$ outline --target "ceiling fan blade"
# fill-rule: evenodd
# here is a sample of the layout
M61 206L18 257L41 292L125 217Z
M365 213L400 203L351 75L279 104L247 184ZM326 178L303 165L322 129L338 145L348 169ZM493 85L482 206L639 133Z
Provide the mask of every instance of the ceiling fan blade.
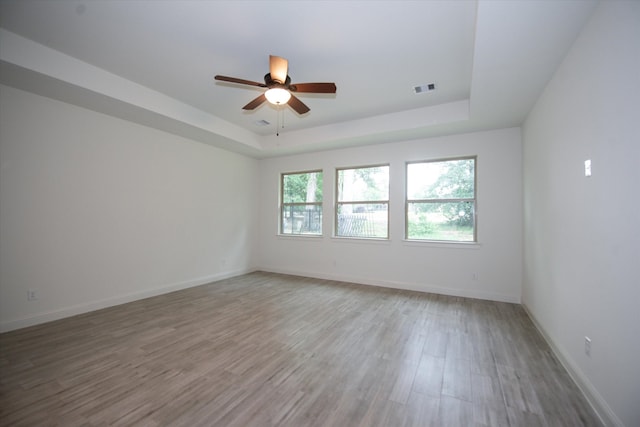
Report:
M290 90L295 92L306 93L336 93L337 89L335 83L299 83L290 85Z
M276 80L283 85L286 81L286 79L288 72L288 60L284 58L277 56L270 55L269 59L270 63L270 73L271 79Z
M243 107L244 110L252 110L256 108L266 101L266 98L264 94L262 94L256 98Z
M236 83L254 86L263 87L267 87L266 84L247 80L231 77L219 75L217 75L213 78L216 80L234 83Z
M289 98L288 105L290 106L299 114L304 114L310 111L309 107L306 105L298 98L292 94L290 100Z

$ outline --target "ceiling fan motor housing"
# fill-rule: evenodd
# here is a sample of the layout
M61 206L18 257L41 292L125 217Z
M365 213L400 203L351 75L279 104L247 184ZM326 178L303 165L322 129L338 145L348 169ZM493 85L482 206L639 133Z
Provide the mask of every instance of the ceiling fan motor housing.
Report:
M291 80L290 76L287 75L285 82L280 82L279 80L273 79L272 80L271 73L267 73L264 77L264 79L265 83L268 88L277 87L282 87L288 89L289 89L290 84Z

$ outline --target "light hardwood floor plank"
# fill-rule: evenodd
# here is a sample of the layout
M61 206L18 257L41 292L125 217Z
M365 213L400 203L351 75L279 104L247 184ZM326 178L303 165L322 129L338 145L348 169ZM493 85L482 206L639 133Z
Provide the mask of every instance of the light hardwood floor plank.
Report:
M293 276L257 272L0 335L0 426L364 426L600 426L599 420L519 305L390 289Z

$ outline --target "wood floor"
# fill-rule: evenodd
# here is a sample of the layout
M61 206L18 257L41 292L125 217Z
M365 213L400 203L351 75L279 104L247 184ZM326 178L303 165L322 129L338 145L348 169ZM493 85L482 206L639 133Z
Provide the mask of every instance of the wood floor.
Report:
M519 305L409 292L266 273L251 274L0 335L0 426L102 426L106 425L167 426L592 426L601 424Z

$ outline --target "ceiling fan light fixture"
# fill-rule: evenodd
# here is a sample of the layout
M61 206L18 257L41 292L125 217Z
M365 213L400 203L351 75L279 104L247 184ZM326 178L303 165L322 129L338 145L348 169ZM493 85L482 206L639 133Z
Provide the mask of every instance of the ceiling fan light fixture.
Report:
M287 103L291 97L291 93L287 90L283 88L278 87L274 88L271 88L266 91L265 96L270 103L276 105L282 105Z

